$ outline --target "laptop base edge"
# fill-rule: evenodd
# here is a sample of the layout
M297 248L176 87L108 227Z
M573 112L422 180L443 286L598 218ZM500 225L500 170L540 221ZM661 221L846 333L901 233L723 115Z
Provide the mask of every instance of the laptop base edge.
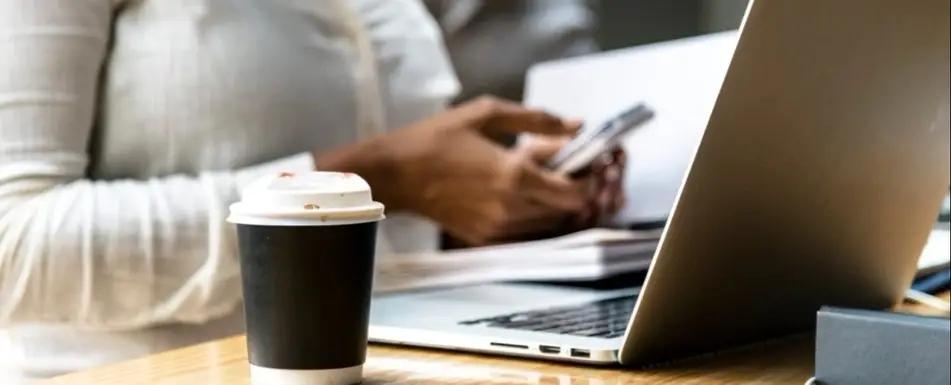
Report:
M584 346L568 346L561 344L506 338L493 338L484 336L437 332L425 330L378 326L371 326L369 340L370 344L410 347L472 353L566 363L602 366L619 365L620 340L615 348L596 348Z

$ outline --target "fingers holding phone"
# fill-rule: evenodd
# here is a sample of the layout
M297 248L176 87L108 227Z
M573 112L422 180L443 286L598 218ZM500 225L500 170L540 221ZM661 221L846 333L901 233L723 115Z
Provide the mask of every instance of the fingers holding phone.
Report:
M586 183L589 193L589 208L584 215L577 219L577 224L583 228L608 225L613 216L625 205L625 194L623 190L623 180L627 159L626 155L621 147L621 142L626 136L643 127L655 116L654 110L645 104L641 103L623 111L601 125L583 127L571 141L565 144L547 160L547 168L556 172L569 175L574 179Z
M549 160L548 165L549 169L570 175L577 173L592 165L601 157L610 154L618 148L623 138L640 128L644 127L646 123L653 119L655 114L653 109L642 103L623 111L602 125L583 127L578 134Z
M586 196L586 207L580 214L564 219L564 225L560 233L567 233L600 226L607 226L616 213L622 208L625 202L625 195L623 189L623 176L625 172L627 157L620 145L616 145L592 160L589 165L578 170L571 174L571 178L576 184L576 188ZM520 146L520 150L524 152L539 165L541 171L560 175L564 173L545 167L553 156L566 146L569 141L565 138L541 137L534 137Z

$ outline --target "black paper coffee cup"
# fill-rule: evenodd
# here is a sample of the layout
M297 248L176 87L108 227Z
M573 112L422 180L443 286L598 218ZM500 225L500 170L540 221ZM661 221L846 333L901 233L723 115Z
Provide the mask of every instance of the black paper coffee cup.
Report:
M383 219L383 205L373 201L368 183L355 174L314 172L302 174L281 174L263 179L245 191L242 201L232 205L229 220L237 225L248 347L252 385L347 385L362 381L362 368L365 361L378 220Z

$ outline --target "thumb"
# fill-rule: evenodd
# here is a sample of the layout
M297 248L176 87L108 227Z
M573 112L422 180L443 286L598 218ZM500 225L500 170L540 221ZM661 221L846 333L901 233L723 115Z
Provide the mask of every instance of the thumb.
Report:
M564 136L554 137L556 136L533 136L526 141L521 147L532 161L537 164L542 164L546 163L566 145L570 141L570 137Z

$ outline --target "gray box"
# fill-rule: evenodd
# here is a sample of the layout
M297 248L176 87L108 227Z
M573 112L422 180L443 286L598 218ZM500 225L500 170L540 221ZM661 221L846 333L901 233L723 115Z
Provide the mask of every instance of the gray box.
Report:
M951 323L948 318L928 317L900 313L833 308L824 308L818 312L817 324L815 368L815 383L823 385L898 385L903 384L926 385L948 385L951 378Z

